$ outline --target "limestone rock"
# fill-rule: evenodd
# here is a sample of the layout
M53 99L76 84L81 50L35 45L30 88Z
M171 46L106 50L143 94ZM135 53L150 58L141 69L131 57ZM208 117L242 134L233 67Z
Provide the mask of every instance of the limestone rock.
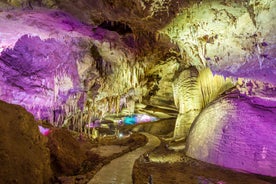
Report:
M272 176L276 177L276 141L275 137L276 131L276 115L276 103L266 103L264 98L264 103L260 103L261 99L257 101L250 97L243 96L235 92L217 100L203 110L193 124L188 137L186 149L187 155L196 159L222 166L246 172Z
M13 105L0 101L0 128L1 132L0 137L0 183L27 183L34 184L51 183L52 171L50 167L50 154L48 149L46 148L47 138L40 134L38 126L34 120L33 116L29 113L23 108L17 105Z

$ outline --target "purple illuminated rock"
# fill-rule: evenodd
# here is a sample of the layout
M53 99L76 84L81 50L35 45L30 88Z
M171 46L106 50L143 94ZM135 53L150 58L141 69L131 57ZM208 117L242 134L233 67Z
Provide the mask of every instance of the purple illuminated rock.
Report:
M228 66L224 67L219 65L215 66L215 65L211 66L211 71L215 74L221 75L225 77L242 78L246 78L254 80L257 80L269 83L276 85L276 57L275 52L276 54L276 49L275 49L271 51L271 56L268 58L262 58L264 59L261 67L260 64L256 58L252 59L250 62L246 62L237 68L235 68ZM272 47L276 47L276 46L272 46Z
M187 142L186 152L188 156L207 162L226 167L247 172L272 176L276 176L276 102L270 101L269 102L263 97L259 97L257 101L255 97L249 97L235 92L217 100L203 110L192 126ZM275 96L276 91L274 91Z
M67 101L69 96L76 95L82 88L82 82L79 76L77 66L77 61L82 58L81 53L74 52L74 44L66 44L54 39L41 40L39 37L31 37L27 35L23 35L16 43L13 49L7 49L1 53L0 60L0 72L1 78L0 82L1 88L0 98L9 102L22 105L24 106L38 118L43 118L48 116L48 111L52 111L51 107L54 108L63 104Z
M91 27L81 23L63 12L47 10L49 11L20 11L0 12L0 32L1 36L0 47L0 99L5 101L23 106L38 119L50 119L55 122L58 118L57 113L64 113L71 106L82 108L85 101L85 94L82 94L86 87L84 81L89 70L91 69L93 60L87 56L90 51L91 39Z
M38 10L26 11L15 10L0 12L0 33L1 37L0 44L0 99L10 103L18 104L25 107L30 112L32 112L37 119L44 119L48 120L52 123L57 122L61 123L66 122L75 122L83 116L79 115L83 112L87 101L87 95L96 100L97 95L96 113L98 117L106 113L106 108L101 108L102 103L101 100L105 101L104 106L108 106L107 99L109 98L112 87L112 95L123 96L132 86L135 80L131 81L122 74L121 70L126 67L131 74L134 68L127 63L134 60L134 55L129 48L125 44L118 33L99 28L82 23L71 16L63 12L52 10ZM91 113L88 118L87 114L84 121L89 121ZM139 75L138 71L135 75ZM124 87L128 89L121 89Z

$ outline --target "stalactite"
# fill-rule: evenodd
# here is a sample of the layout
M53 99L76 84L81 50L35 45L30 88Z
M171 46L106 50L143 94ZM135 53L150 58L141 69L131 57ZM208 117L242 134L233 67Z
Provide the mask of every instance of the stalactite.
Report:
M53 109L51 108L50 107L49 118L50 124L54 125L53 113Z
M232 80L228 78L225 80L223 76L213 75L209 68L202 70L199 75L198 80L199 86L202 92L202 104L204 108L208 103L209 103L215 99L215 98L226 90L232 87L233 85L234 84L230 81Z
M116 113L118 114L120 111L120 102L121 96L117 96L116 99Z
M86 129L88 133L88 137L90 138L90 123L89 121L88 127Z
M115 107L116 109L115 104L116 106L115 100L115 96L112 96L112 103L111 107L112 105L111 113L115 113L116 112Z
M56 127L59 127L59 122L61 121L61 117L58 113L56 116L57 116L56 121Z
M135 66L132 70L132 79L131 84L132 82L132 87L136 87L135 86L137 80L136 75L136 71Z

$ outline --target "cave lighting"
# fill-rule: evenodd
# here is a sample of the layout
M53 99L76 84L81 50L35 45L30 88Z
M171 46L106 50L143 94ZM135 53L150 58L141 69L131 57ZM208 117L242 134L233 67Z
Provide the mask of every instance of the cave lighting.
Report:
M119 138L122 138L124 136L123 133L120 133L119 136Z
M122 120L125 125L132 125L142 123L153 122L158 120L158 118L144 114L134 114L136 115L127 116L122 119L124 120Z
M45 136L48 136L51 132L52 131L48 128L44 128L44 127L39 125L38 127L41 134Z

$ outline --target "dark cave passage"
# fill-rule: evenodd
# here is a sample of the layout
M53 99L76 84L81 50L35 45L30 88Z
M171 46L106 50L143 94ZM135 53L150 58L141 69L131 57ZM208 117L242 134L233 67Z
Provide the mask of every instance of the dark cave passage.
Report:
M98 26L98 27L103 28L108 30L117 32L118 34L123 35L130 33L132 33L133 32L130 26L127 24L121 22L115 21L104 21L99 25Z

